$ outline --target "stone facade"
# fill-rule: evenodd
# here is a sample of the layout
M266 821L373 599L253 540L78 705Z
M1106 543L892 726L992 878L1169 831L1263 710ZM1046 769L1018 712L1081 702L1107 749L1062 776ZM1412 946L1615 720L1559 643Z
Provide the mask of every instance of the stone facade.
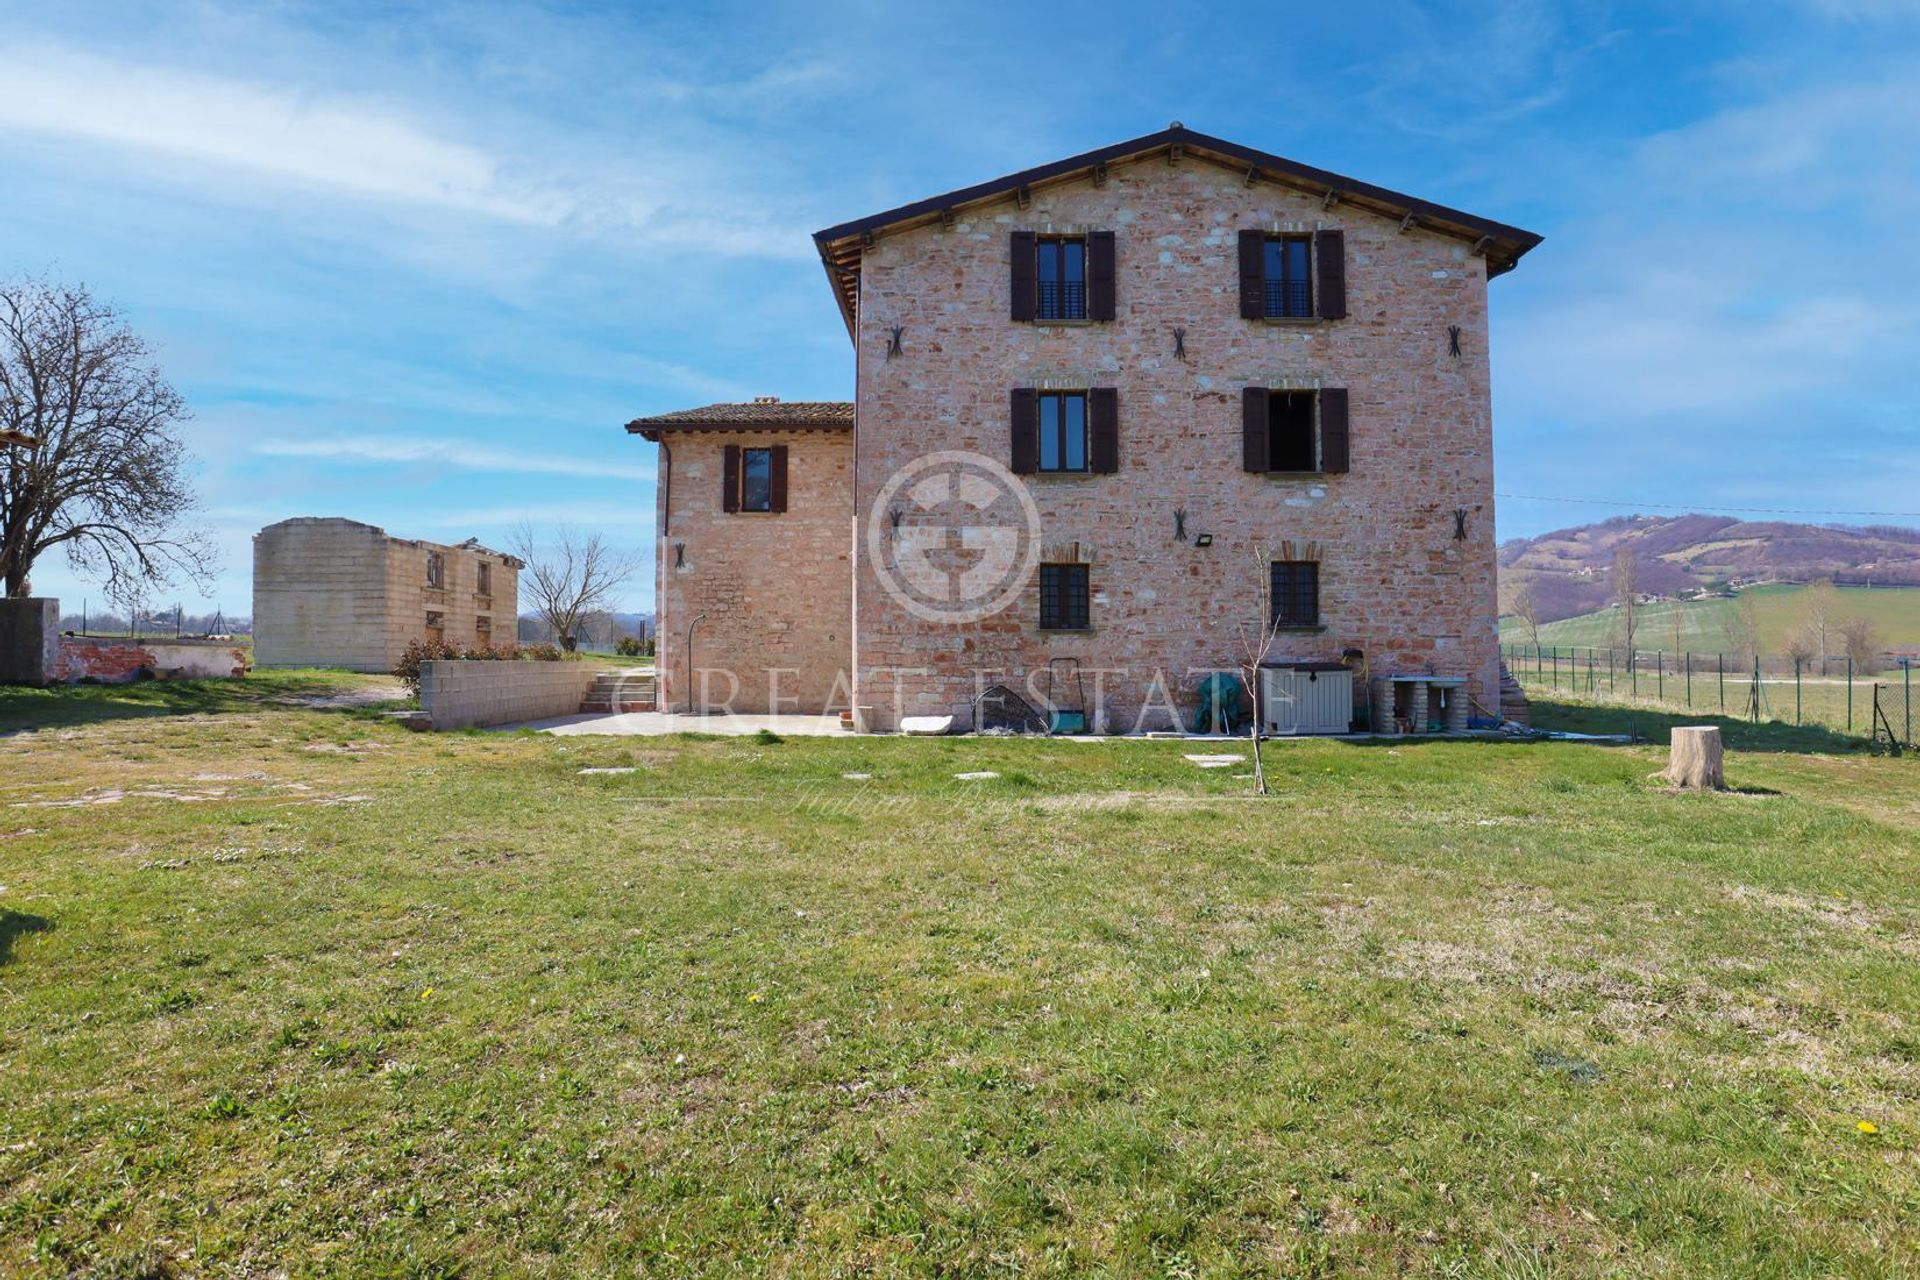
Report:
M849 706L848 674L851 667L852 432L845 429L679 429L663 442L656 564L658 706L667 710L730 708L746 713L822 714ZM724 456L728 448L787 447L787 509L779 512L727 512L723 504Z
M1077 662L1095 729L1167 729L1193 715L1203 674L1239 668L1261 627L1262 582L1273 559L1318 565L1318 623L1281 633L1268 658L1333 662L1362 653L1370 673L1455 676L1488 714L1500 711L1487 297L1489 269L1508 269L1539 237L1184 132L1163 134L992 183L816 236L855 340L857 421L850 443L795 442L853 466L836 508L800 539L785 525L718 514L717 434L700 443L672 434L673 514L662 526L659 613L664 670L697 613L696 666L762 667L761 652L811 672L849 662L852 699L872 729L894 729L903 715L953 714L966 727L981 687L995 681L1043 698L1052 661ZM1084 564L1091 589L1088 627L1042 631L1037 571L1006 609L961 624L917 615L884 585L875 559L900 532L895 477L935 452L961 451L1011 463L1013 391L1113 389L1119 457L1111 472L1020 476L1037 514L1042 562ZM1273 234L1343 233L1346 310L1337 319L1243 319L1238 238L1243 229ZM1013 234L1077 235L1113 233L1113 318L1048 324L1013 319ZM1242 396L1247 389L1346 391L1349 429L1347 469L1296 475L1244 470ZM759 688L743 687L742 709L767 709ZM851 599L833 585L850 568ZM851 646L837 627L851 616Z
M881 589L865 551L857 567L856 689L882 729L904 714L967 714L984 671L1022 687L1060 656L1099 677L1112 728L1168 728L1167 696L1186 714L1200 673L1242 663L1247 634L1259 630L1260 574L1288 541L1320 566L1320 631L1280 636L1274 655L1322 661L1359 647L1374 670L1434 670L1469 676L1474 697L1497 712L1499 686L1485 263L1458 240L1272 185L1247 186L1239 174L1212 163L1156 161L1114 168L1104 186L1074 182L1036 193L1025 211L1010 201L944 228L933 225L882 238L864 254L857 326L859 453L854 506L863 516L888 477L938 444L1008 460L1012 387L1117 388L1121 461L1116 475L1027 476L1047 543L1090 565L1092 629L1067 636L1039 631L1037 585L1005 613L960 628L915 618ZM1093 227L1116 231L1117 317L1113 322L1046 325L1009 320L1009 233ZM1240 318L1236 256L1238 230L1273 227L1345 230L1348 318L1284 323ZM1345 475L1286 476L1242 471L1241 390L1248 386L1346 387L1350 398L1351 470ZM882 352L896 326L919 339L894 361ZM1177 507L1190 534L1211 534L1210 547L1174 539ZM1450 356L1448 326L1459 325L1461 354ZM1467 510L1466 539L1456 539L1455 509ZM1175 358L1174 328L1184 328L1185 360Z
M438 638L460 646L513 645L517 634L517 575L522 562L474 543L447 545L392 537L380 528L347 519L306 517L270 525L254 536L253 634L256 665L263 667L318 666L373 672L391 671L410 641Z

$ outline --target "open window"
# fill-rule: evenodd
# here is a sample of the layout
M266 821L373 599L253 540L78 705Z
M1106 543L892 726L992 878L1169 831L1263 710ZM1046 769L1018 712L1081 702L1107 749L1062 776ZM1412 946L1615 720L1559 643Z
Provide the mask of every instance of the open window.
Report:
M1273 389L1255 386L1243 389L1243 468L1249 472L1288 474L1341 474L1349 470L1350 436L1347 391L1343 388L1299 389Z
M485 560L479 560L476 566L476 594L483 597L490 597L492 593L492 568L491 563Z
M445 560L442 552L428 552L426 556L425 581L427 587L434 590L445 589Z

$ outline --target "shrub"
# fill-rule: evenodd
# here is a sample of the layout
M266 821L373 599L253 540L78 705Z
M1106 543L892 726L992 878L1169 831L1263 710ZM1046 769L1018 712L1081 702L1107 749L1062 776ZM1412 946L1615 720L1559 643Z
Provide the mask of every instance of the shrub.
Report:
M462 647L439 640L415 640L410 642L392 673L402 681L411 696L419 697L421 664L430 661L464 660L469 661L559 661L570 657L553 644L538 644L520 647L515 645Z
M643 641L631 634L622 634L617 639L614 646L615 653L620 656L627 657L637 657L642 655L644 651Z

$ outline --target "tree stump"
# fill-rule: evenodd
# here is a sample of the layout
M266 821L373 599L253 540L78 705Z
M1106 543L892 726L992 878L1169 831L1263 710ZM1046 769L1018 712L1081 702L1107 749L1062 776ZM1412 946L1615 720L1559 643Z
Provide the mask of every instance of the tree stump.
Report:
M1677 727L1672 730L1669 766L1663 776L1671 784L1679 788L1724 790L1723 753L1720 729L1714 726Z

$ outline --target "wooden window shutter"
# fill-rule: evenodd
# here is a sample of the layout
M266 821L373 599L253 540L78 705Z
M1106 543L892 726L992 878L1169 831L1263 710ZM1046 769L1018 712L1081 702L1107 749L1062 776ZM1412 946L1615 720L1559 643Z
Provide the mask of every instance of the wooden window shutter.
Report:
M1326 388L1319 392L1321 471L1329 473L1348 473L1350 461L1349 395L1346 388Z
M1347 314L1344 232L1340 230L1321 230L1314 234L1314 254L1318 279L1316 291L1319 317L1332 319L1345 318Z
M776 445L771 448L770 469L770 499L769 510L773 512L783 512L787 510L788 492L788 467L789 445Z
M1011 233L1011 317L1014 321L1029 322L1034 319L1037 290L1036 279L1037 267L1035 234L1030 231L1016 231Z
M1038 398L1035 389L1023 388L1011 391L1011 445L1010 470L1016 474L1032 474L1037 470L1039 449L1038 430Z
M1116 262L1114 233L1110 231L1092 231L1087 236L1087 271L1088 289L1087 310L1088 318L1097 322L1116 319Z
M1269 470L1269 423L1270 393L1266 387L1246 387L1243 392L1243 467L1244 471L1264 473Z
M1118 415L1117 388L1094 388L1089 391L1090 445L1090 472L1107 474L1116 473L1119 467Z
M723 512L734 513L739 511L741 486L741 451L738 445L727 445L724 449L723 484Z
M1238 242L1238 252L1240 287L1240 313L1243 318L1259 319L1264 317L1266 309L1264 272L1265 246L1265 234L1257 230L1240 230Z

